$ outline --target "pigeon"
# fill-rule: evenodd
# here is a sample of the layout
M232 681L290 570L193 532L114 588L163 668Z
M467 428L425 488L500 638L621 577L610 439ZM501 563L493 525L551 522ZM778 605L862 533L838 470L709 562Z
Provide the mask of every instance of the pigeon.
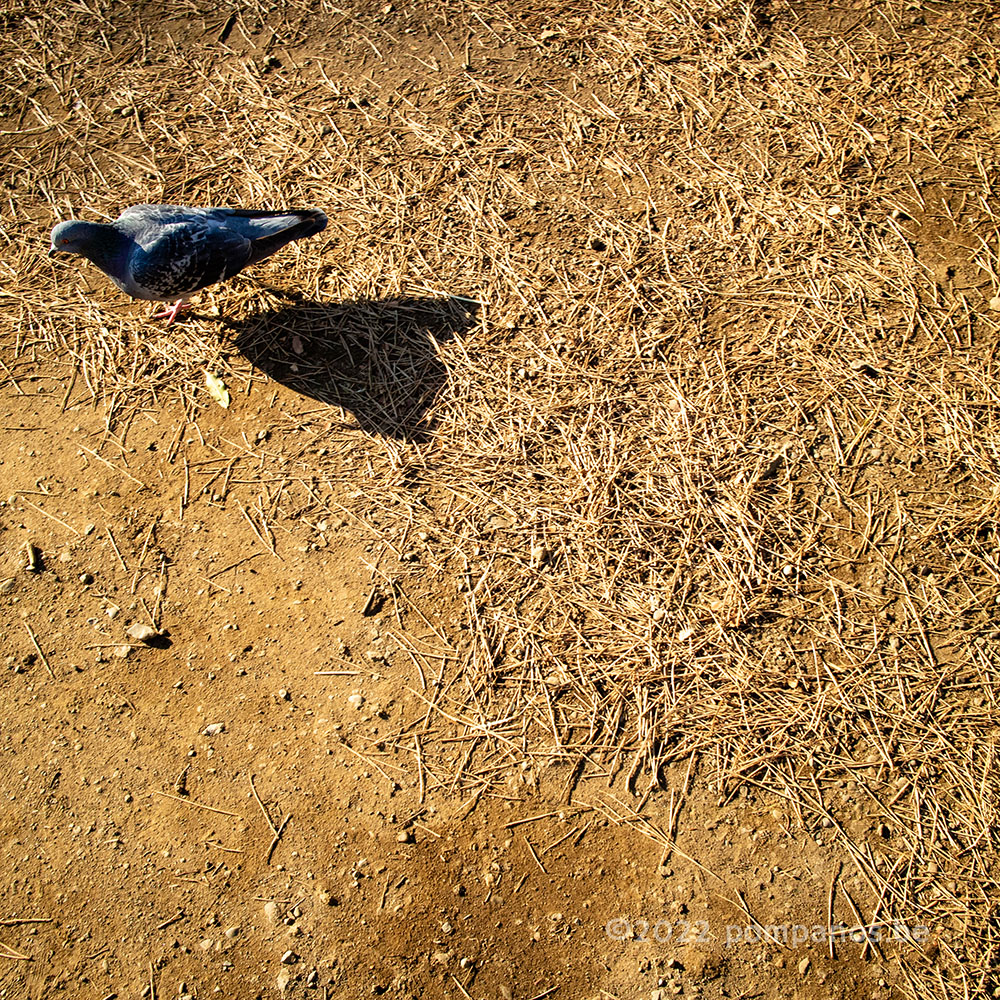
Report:
M72 220L59 223L52 231L50 257L60 254L81 254L101 269L119 288L134 298L175 303L169 308L155 314L153 319L166 318L170 327L192 293L237 274L247 266L263 260L288 243L321 232L327 224L327 216L320 210L264 211L141 204L128 208L109 224Z

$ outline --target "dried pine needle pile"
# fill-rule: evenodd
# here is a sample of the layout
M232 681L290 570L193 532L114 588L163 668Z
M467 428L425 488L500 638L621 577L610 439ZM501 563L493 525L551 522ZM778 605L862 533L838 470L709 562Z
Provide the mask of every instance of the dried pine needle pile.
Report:
M866 918L921 918L942 942L935 968L915 953L908 967L913 996L987 996L997 952L997 645L1000 410L996 356L1000 284L998 20L992 3L888 1L833 9L828 4L660 0L639 4L438 4L426 8L245 7L237 19L170 0L123 15L81 0L60 14L4 12L4 242L0 331L6 365L43 365L107 407L109 424L166 395L207 407L203 370L219 371L233 386L273 376L306 396L294 423L314 436L297 464L396 546L424 532L419 564L399 570L403 585L460 587L470 643L452 665L438 707L480 735L495 761L625 776L639 793L688 763L726 799L742 787L765 789L791 802L808 829L826 825L872 889ZM54 218L112 213L137 201L321 206L332 215L328 233L201 299L201 317L169 331L152 328L100 278L42 262ZM877 849L841 825L845 776L884 832ZM427 766L450 767L445 749L426 746Z

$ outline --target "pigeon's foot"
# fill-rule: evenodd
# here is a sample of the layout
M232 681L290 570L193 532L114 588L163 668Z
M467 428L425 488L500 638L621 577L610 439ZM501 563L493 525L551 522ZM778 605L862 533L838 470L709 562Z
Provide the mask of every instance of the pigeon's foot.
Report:
M174 323L180 313L191 308L190 304L185 299L180 299L172 306L154 314L152 318L157 319L166 318L168 327Z

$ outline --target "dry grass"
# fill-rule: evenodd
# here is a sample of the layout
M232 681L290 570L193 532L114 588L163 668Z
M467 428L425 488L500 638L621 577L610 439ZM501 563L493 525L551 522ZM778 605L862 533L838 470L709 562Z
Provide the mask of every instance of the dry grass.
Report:
M110 427L157 394L179 392L196 414L207 366L237 385L260 377L238 353L313 398L289 419L311 439L295 466L312 484L299 518L343 503L406 558L396 582L459 581L467 612L465 648L408 649L427 677L428 701L469 736L461 744L424 740L420 764L435 783L479 793L528 760L538 775L559 763L572 778L623 775L640 794L690 767L725 799L748 787L784 797L808 829L828 828L869 888L864 918L924 921L942 949L933 963L915 950L905 964L914 997L992 996L997 948L996 609L1000 596L996 527L1000 414L995 353L1000 242L996 203L998 26L987 3L883 3L838 13L797 5L655 0L641 7L568 3L545 14L470 4L344 20L340 10L311 15L347 37L326 46L295 7L277 21L248 8L219 44L227 18L171 2L159 28L110 24L100 9L70 4L65 18L6 14L17 40L5 69L7 203L2 332L9 373L79 374L78 391L105 400ZM236 331L205 320L168 332L151 331L102 284L85 294L79 273L42 264L43 234L55 217L109 212L139 200L324 206L333 217L329 233L203 300L223 307ZM858 834L842 818L860 801L882 834ZM423 40L424 57L406 54L409 38ZM300 293L290 306L267 283Z

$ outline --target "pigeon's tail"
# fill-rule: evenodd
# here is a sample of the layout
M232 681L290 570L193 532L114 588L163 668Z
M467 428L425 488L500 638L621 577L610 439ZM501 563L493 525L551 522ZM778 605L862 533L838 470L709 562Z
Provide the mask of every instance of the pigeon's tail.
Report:
M279 212L244 210L226 210L226 227L236 231L251 241L251 253L247 265L263 260L288 243L319 233L327 226L327 217L322 211L310 209Z

